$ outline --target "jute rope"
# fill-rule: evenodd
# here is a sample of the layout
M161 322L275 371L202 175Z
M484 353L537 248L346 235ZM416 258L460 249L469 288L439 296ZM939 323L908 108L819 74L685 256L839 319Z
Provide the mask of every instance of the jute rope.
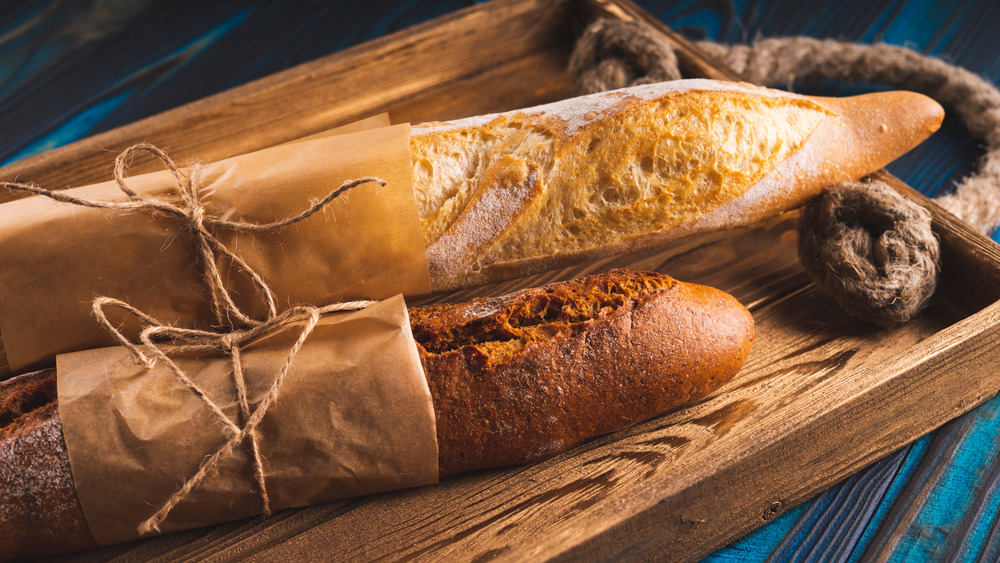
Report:
M569 63L569 74L575 78L577 94L584 95L628 86L682 79L675 53L670 45L658 34L631 22L601 19L593 23L579 40Z
M932 230L930 213L921 206L913 204L883 182L847 182L835 189L824 191L816 201L804 208L800 221L804 227L799 229L798 252L802 265L834 298L841 306L863 320L879 324L890 324L906 321L931 298L936 285L940 249Z
M196 165L186 177L165 152L151 145L137 144L123 151L115 160L114 178L120 190L128 196L128 201L98 201L81 198L56 190L49 190L32 183L0 182L8 189L40 195L62 202L94 208L159 214L175 219L195 240L203 276L212 296L212 308L220 330L210 331L172 326L158 321L126 303L109 297L98 297L93 303L93 311L99 322L122 345L131 351L138 363L147 369L162 362L216 417L231 436L214 452L205 458L196 472L150 517L137 528L142 535L159 530L159 526L175 506L186 498L220 462L230 456L247 438L264 515L271 511L257 429L260 422L279 395L282 384L297 354L324 313L365 308L371 301L343 302L322 307L308 306L294 307L278 314L273 293L261 277L237 255L224 246L213 231L222 230L241 233L273 232L307 219L344 193L365 183L386 184L381 179L368 177L346 182L301 213L279 221L263 224L221 220L208 216L201 198L201 170ZM232 365L234 386L239 399L241 424L232 421L212 399L171 359L170 353L215 352L228 355ZM298 338L290 349L264 399L251 412L242 360L241 349L262 336L292 329L301 324ZM131 158L141 152L153 154L175 178L180 203L142 196L126 186L126 172ZM254 319L239 308L225 285L217 264L219 255L226 257L250 279L268 310L265 319ZM132 315L144 325L136 343L132 342L107 318L106 307L117 307Z
M988 236L1000 225L1000 92L991 83L968 71L902 47L881 44L867 45L799 37L760 40L752 45L725 45L709 42L698 42L698 47L730 66L749 82L791 88L796 80L824 78L847 82L878 83L921 92L948 106L974 135L984 140L987 152L978 165L977 172L960 182L952 193L937 198L938 203ZM856 223L840 225L839 230L852 232L855 245L867 244L874 249L884 237L911 243L906 252L887 255L887 262L858 265L857 260L872 254L826 252L821 256L808 255L824 244L806 245L800 249L800 258L817 277L818 282L851 313L876 324L891 324L908 319L925 304L936 286L939 255L938 242L925 224L925 217L911 209L902 214L900 206L918 208L911 202L846 195L835 199L839 210L832 216L849 218ZM656 31L636 22L602 20L590 26L580 38L568 66L581 94L655 81L661 76L680 76L673 49ZM799 224L800 237L813 239L836 232L829 225L818 231L810 220L818 214L807 210ZM857 218L874 216L893 217L895 222L860 223ZM830 272L863 272L862 276L853 282ZM886 308L885 288L898 288L890 299L895 307ZM858 205L880 207L869 212L850 208ZM874 181L865 189L881 190ZM917 269L910 268L913 263L923 264Z

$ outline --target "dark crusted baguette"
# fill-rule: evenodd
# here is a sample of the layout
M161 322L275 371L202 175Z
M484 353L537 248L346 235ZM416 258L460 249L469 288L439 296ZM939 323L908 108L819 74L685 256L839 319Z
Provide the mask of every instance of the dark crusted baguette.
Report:
M752 317L735 299L718 290L680 282L659 274L617 271L493 298L478 299L459 305L440 305L410 308L411 326L422 360L436 412L440 475L541 460L583 440L633 424L700 397L719 387L737 372L748 354L753 335ZM30 373L0 384L0 491L0 559L73 551L95 547L75 492L56 403L55 369Z
M665 275L620 270L495 298L477 299L465 304L411 308L411 327L421 350L436 413L441 475L532 461L552 455L590 437L628 426L710 393L737 373L749 350L754 327L749 313L731 296L709 287L678 282Z

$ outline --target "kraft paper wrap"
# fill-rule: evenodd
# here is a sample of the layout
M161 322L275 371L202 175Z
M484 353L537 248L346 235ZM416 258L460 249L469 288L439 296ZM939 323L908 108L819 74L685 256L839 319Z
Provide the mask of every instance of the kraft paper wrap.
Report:
M335 200L322 212L275 233L235 235L221 231L218 238L257 271L277 296L279 309L298 304L323 304L354 299L378 299L396 294L423 295L431 291L423 240L412 192L409 156L409 125L398 125L295 142L203 166L206 213L217 218L265 223L295 215L346 181L372 175L387 181L386 187L368 183ZM213 320L191 237L171 219L147 214L85 208L35 196L0 205L0 327L7 360L13 373L51 364L57 354L115 344L91 317L91 302L97 295L118 298L162 321L180 326L209 328ZM264 311L246 278L225 262L219 267L243 310L263 319ZM167 199L175 197L175 179L166 171L131 177L126 183L137 192ZM122 201L125 197L113 181L67 191L89 199Z
M312 140L343 134L390 126L391 122L387 113L382 113L362 119L340 127L323 131L310 135L298 138L285 144L288 144Z
M274 510L436 482L438 463L434 410L401 296L395 297L360 311L323 318L295 359L278 398L258 426L268 492ZM148 372L137 366L125 348L108 348L58 356L59 410L78 497L95 540L104 545L136 538L138 524L153 514L229 436L222 424L169 370L157 367ZM163 532L203 526L260 513L261 503L246 443L183 502L177 505L160 527ZM266 393L298 332L293 329L252 344L244 356L252 410ZM241 424L228 358L186 359L174 357L185 370L236 423Z

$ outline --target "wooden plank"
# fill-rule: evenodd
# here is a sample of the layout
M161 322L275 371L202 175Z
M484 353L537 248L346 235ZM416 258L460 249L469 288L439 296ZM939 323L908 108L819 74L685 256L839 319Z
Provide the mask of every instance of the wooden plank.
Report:
M903 195L921 205L931 213L934 230L946 254L942 258L943 268L948 275L942 278L939 290L964 301L972 307L980 308L993 301L1000 290L1000 270L996 269L1000 261L1000 245L982 235L970 226L884 170L871 176L877 180L884 181Z
M527 107L573 96L571 85L566 81L565 72L570 52L567 45L561 45L514 59L503 65L486 70L479 74L462 79L460 88L451 83L432 87L408 99L387 108L393 123L419 123L438 120L448 120ZM526 83L533 85L526 91L521 85Z
M726 289L754 313L758 337L746 366L732 383L703 401L617 433L595 439L543 463L453 477L437 485L284 512L268 520L254 519L96 550L69 559L77 561L151 559L190 560L295 560L322 555L344 560L428 558L474 560L655 558L693 560L758 526L824 488L990 397L999 389L1000 257L997 247L888 175L878 176L931 210L948 265L942 287L965 287L959 298L940 291L927 311L912 322L892 329L874 329L847 318L812 282L797 263L792 215L737 233L718 233L653 250L431 299L458 301L619 267L653 270ZM389 111L394 118L418 120L459 116L537 103L569 92L563 69L576 19L600 15L651 20L627 0L552 3L517 0L492 2L421 27L263 81L77 145L25 165L58 184L60 162L79 163L85 175L97 169L89 150L146 132L178 136L169 124L225 116L180 151L243 150L225 144L243 133L262 143L309 133L369 111ZM387 64L436 69L429 75L376 78L387 91L368 99L361 94L334 108L326 88L354 80ZM298 90L288 122L265 122L260 133L245 125L265 104ZM687 72L718 77L733 77L671 33ZM467 54L484 46L487 53ZM310 80L326 84L311 89Z

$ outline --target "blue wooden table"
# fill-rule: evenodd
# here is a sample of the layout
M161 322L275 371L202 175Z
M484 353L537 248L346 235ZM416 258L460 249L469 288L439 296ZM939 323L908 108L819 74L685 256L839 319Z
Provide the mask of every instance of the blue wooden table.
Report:
M456 0L369 0L362 2L249 1L225 2L138 0L0 2L0 165L125 124L461 8L470 3ZM708 557L712 561L894 560L1000 560L1000 487L1000 397L964 415ZM763 37L802 35L868 43L878 41L904 45L962 66L997 84L1000 78L1000 4L986 0L958 4L929 0L774 1L638 0L638 4L689 39L740 42ZM940 133L888 169L930 197L946 192L961 177L973 171L981 145L957 122L949 118ZM800 92L842 94L873 86L846 86L829 83L795 85Z

